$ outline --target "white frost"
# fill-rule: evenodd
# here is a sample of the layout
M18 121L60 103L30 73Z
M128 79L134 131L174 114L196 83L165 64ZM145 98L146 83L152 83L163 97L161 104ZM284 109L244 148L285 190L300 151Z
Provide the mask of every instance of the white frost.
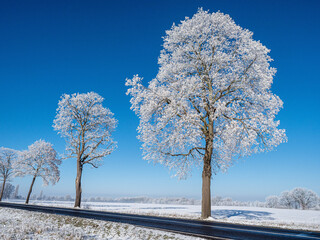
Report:
M143 87L142 80L138 75L126 80L126 84L129 88L127 92L131 97L132 108L140 118L140 124L138 128L139 138L142 142L145 159L163 164L171 169L175 169L179 178L188 175L191 165L200 163L205 153L211 155L212 159L211 165L214 172L228 168L234 159L254 153L269 150L286 140L285 130L278 128L280 122L275 120L276 115L282 107L283 103L280 98L271 92L271 87L276 70L270 66L271 59L268 54L270 50L252 38L253 33L236 25L229 15L219 12L211 14L201 9L191 18L187 18L178 25L174 25L166 33L162 50L159 59L159 71L156 77L150 81L148 87Z

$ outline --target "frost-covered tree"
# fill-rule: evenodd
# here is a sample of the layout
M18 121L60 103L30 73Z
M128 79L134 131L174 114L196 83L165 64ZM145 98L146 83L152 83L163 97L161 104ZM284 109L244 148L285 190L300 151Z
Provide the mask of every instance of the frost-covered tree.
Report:
M217 206L221 206L222 204L223 198L220 196L215 196L211 201L211 205Z
M285 191L283 192L282 192L280 196L279 201L280 206L284 207L285 208L296 208L295 205L295 200L294 200L292 195L290 191Z
M294 190L288 191L283 192L280 196L280 198L279 202L282 207L288 208L303 209L303 210L317 207L318 201L318 197L316 193L310 190L303 188L295 188Z
M18 151L12 149L1 147L0 150L0 178L2 182L2 184L0 196L0 200L1 202L4 192L6 183L12 176L13 178L14 172L15 162L16 162L18 155Z
M65 201L71 201L72 199L70 195L66 195L65 197Z
M58 166L61 164L61 159L58 158L57 153L53 148L51 143L47 142L43 140L38 140L28 147L28 150L22 151L19 160L19 164L20 168L16 170L19 176L31 175L33 177L26 200L26 204L28 204L34 183L37 177L41 177L43 181L44 185L48 185L49 183L54 184L58 182L60 177L60 174Z
M177 170L178 177L185 177L193 164L202 164L203 168L202 177L202 219L211 216L210 193L210 188L212 173L227 169L235 159L255 153L271 149L286 140L285 130L278 129L279 121L274 120L282 105L280 98L271 92L271 87L276 70L270 66L271 59L268 55L270 50L252 38L253 33L235 24L231 17L220 12L212 13L200 9L192 18L187 18L178 25L174 25L166 33L162 50L159 59L159 71L156 77L150 81L147 87L143 86L142 79L138 75L126 80L126 84L129 88L127 92L131 97L132 108L140 118L140 124L138 130L144 153L144 158L148 160L161 163Z
M291 195L295 202L297 206L303 210L304 210L316 207L317 205L318 197L316 193L310 190L303 188L296 188L291 191Z
M59 105L53 127L60 135L66 139L67 146L68 158L76 158L77 164L77 174L75 183L76 189L75 207L80 207L82 190L81 186L81 182L83 167L85 164L89 164L97 169L103 158L111 153L116 146L116 143L112 140L111 135L116 126L117 122L112 113L109 109L102 106L103 99L99 94L92 92L82 94L71 94L73 95L64 94L58 104Z
M279 197L274 195L270 196L269 195L266 199L266 207L273 208L275 208L279 207Z

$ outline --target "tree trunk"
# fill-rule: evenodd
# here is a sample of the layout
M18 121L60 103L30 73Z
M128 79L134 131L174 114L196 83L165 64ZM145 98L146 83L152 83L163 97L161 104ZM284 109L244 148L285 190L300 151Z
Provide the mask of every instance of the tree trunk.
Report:
M6 181L6 178L4 178L3 181L3 183L0 195L0 202L2 199L3 195Z
M204 158L204 162L202 176L202 206L201 219L205 219L211 216L211 187L210 189L212 172L211 167L211 160L213 148L213 142L209 140L210 141L206 141L206 149Z
M82 169L83 166L81 164L80 159L77 159L77 175L75 183L76 191L76 195L74 207L80 207L81 203L81 198L82 190L81 185Z
M33 178L29 191L27 196L26 201L25 203L28 204L29 202L30 197L32 190L36 177L36 174Z

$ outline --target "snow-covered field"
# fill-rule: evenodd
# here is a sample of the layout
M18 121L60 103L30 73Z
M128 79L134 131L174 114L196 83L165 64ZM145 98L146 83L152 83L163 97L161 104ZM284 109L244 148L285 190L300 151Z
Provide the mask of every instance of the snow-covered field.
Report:
M215 221L245 224L278 227L294 229L302 229L307 230L320 231L320 211L312 210L279 209L271 208L247 207L229 206L212 206L212 220ZM201 207L200 205L183 205L161 204L125 203L92 202L91 202L83 202L82 207L86 209L109 211L116 212L165 216L187 218L197 219L200 217ZM66 207L73 207L74 202L60 201L31 201L30 204Z
M180 239L184 240L195 239L200 239L187 236L161 231L138 227L132 225L115 223L110 222L86 219L74 217L40 213L14 209L4 208L0 208L0 240L7 240L38 239L66 240L91 239L97 240L108 239L159 239Z

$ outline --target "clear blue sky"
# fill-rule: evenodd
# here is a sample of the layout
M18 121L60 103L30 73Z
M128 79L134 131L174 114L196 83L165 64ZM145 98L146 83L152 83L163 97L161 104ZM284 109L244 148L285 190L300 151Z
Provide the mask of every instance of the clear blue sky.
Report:
M320 84L319 69L320 1L204 1L200 0L140 1L16 1L2 0L0 10L0 81L1 85L0 104L0 146L22 150L40 138L52 142L59 153L64 153L64 139L60 138L52 128L52 123L55 116L58 100L63 93L69 93L95 91L105 98L104 105L111 110L120 122L114 136L119 148L105 159L103 166L98 169L85 168L83 179L83 196L180 196L201 198L201 169L194 169L191 178L179 181L164 166L152 164L142 160L139 140L136 139L138 119L130 109L129 97L125 95L125 78L138 73L147 80L153 78L158 71L157 59L159 55L165 30L170 28L173 22L177 23L187 16L192 17L199 7L212 11L220 11L231 15L237 24L254 32L254 39L259 40L271 50L271 55L274 60L272 66L278 69L272 89L284 102L284 108L277 117L281 120L281 128L287 129L288 143L280 145L275 152L259 154L239 161L225 173L220 173L213 177L212 186L213 195L229 196L241 200L262 200L267 196L297 187L305 187L313 190L320 195L320 173L319 90ZM61 169L61 181L53 187L42 187L42 181L38 179L33 192L38 195L42 188L46 195L59 195L74 194L74 183L76 172L74 159L64 160ZM27 177L14 179L13 184L20 184L20 193L25 195L32 179Z

